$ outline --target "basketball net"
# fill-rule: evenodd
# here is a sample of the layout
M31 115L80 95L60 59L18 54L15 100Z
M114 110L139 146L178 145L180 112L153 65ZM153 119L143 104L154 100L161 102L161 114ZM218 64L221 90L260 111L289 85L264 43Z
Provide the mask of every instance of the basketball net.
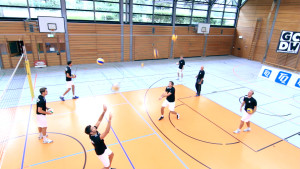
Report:
M55 31L54 33L55 29L50 29L52 35L55 36L56 32Z

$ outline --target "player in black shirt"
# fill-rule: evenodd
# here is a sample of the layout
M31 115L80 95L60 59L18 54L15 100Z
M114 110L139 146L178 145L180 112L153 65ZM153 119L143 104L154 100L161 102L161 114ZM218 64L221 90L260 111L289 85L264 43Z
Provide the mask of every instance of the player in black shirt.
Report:
M201 88L202 83L203 85L204 74L205 76L204 66L201 66L201 69L196 77L197 79L195 84L196 92L197 90L196 96L200 96Z
M183 56L181 56L179 62L177 64L179 65L178 70L178 76L177 80L179 80L180 76L181 73L181 79L183 79L183 68L184 70L185 60L184 62Z
M59 97L61 98L60 99L63 101L65 101L64 97L71 89L72 88L73 97L71 98L76 99L80 98L77 96L75 96L75 86L72 80L72 78L76 78L76 75L71 72L72 61L68 61L67 63L68 65L65 70L66 79L67 85L67 89L63 95Z
M104 168L102 169L112 169L111 166L112 161L114 156L114 153L108 148L107 147L104 142L104 138L106 137L110 130L111 125L111 121L112 117L110 113L109 118L109 120L105 130L101 135L97 130L107 110L107 109L106 105L103 105L103 112L100 116L98 120L94 126L88 125L85 129L85 133L88 134L91 141L91 142L95 148L95 151L98 157L102 162L104 166Z
M47 127L47 123L46 114L51 115L52 113L48 112L49 108L46 107L46 101L45 97L48 93L47 88L43 87L44 88L40 88L40 93L42 94L38 96L37 101L37 107L36 111L37 117L37 122L39 134L40 134L38 138L41 139L43 139L43 143L52 143L53 141L47 138L47 133L46 135Z
M248 95L244 97L243 103L241 105L240 110L242 113L242 109L244 105L246 105L245 106L242 118L241 119L240 125L238 129L233 132L235 133L239 133L244 124L245 121L248 128L244 130L244 132L251 131L250 126L250 119L254 112L256 112L257 108L257 101L252 97L254 93L253 89L248 92ZM248 108L252 109L253 111L250 115L247 111Z
M173 81L170 81L168 86L166 87L165 91L161 96L159 99L160 100L164 97L166 97L166 99L163 103L161 109L161 117L158 119L161 120L164 118L164 108L167 106L169 106L169 109L172 114L176 114L177 115L177 119L181 118L180 117L180 115L176 112L174 111L175 107L175 88L173 87L174 83Z

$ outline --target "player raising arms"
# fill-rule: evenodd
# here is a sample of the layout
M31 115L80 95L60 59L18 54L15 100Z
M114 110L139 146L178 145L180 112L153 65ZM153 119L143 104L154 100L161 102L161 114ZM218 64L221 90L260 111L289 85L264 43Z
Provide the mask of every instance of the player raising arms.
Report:
M103 111L98 120L94 126L88 125L85 129L85 133L88 134L90 139L92 143L95 148L95 151L98 157L102 162L104 166L104 168L102 169L112 169L114 168L110 168L114 155L114 153L108 148L107 147L104 142L104 138L106 137L110 130L111 124L112 115L110 113L109 118L105 131L101 134L97 131L97 130L107 110L107 106L105 105L103 105Z

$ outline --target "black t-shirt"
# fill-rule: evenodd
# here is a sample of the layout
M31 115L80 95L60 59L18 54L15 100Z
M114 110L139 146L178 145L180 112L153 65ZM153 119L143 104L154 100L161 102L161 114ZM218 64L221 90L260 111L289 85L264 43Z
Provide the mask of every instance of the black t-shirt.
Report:
M257 102L253 97L249 98L246 96L244 98L245 106L245 110L246 112L248 108L250 108L254 110L254 107L257 106Z
M184 60L180 60L179 63L179 69L182 69L185 64L185 61Z
M71 67L67 66L65 70L66 77L66 81L72 81L72 78L68 78L67 75L68 72L70 76L72 76L71 71Z
M37 99L37 107L36 114L41 115L45 115L47 114L39 113L38 111L38 107L41 107L42 109L42 110L46 111L46 101L45 97L44 97L41 95L39 95Z
M197 83L199 83L200 82L203 77L204 79L205 72L204 70L200 70L197 77ZM204 80L201 82L203 83Z
M167 100L170 102L174 102L175 100L175 89L173 86L172 88L166 87L166 90L165 90L167 93L171 93L171 95L167 97Z
M92 143L95 148L95 151L97 155L102 155L105 151L107 148L105 144L103 138L101 141L100 137L100 134L97 130L97 134L93 136L91 134L89 137ZM95 127L97 128L96 125Z

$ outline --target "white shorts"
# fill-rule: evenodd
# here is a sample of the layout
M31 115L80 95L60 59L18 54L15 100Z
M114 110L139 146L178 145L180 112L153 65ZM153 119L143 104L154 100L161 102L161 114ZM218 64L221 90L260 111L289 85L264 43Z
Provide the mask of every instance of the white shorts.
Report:
M244 109L243 113L243 117L242 115L241 121L248 122L249 122L252 115L253 114L248 114Z
M174 111L175 109L175 102L169 102L167 99L163 102L162 107L170 106L169 107L170 112L171 111Z
M38 127L43 127L41 128L47 127L47 122L46 115L38 115L37 113L37 123Z
M67 88L72 88L73 84L74 85L73 81L67 81Z
M102 155L98 155L98 157L102 163L103 163L104 167L109 167L110 165L109 155L113 154L112 153L112 152L108 147Z
M178 67L178 73L183 73L183 69L179 69Z

